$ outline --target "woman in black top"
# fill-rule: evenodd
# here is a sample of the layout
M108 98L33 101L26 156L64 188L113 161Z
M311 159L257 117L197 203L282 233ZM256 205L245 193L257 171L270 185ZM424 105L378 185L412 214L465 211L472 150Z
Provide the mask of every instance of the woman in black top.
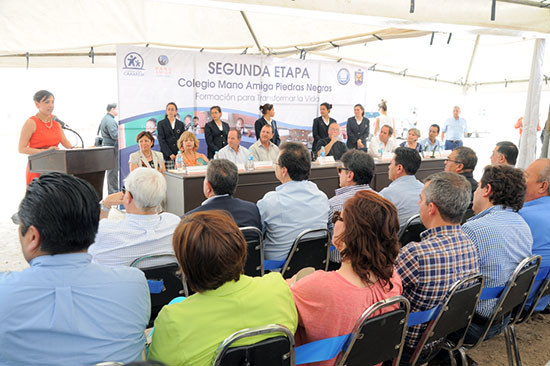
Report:
M354 107L354 117L348 118L346 127L347 133L347 142L346 144L349 149L357 148L355 149L367 149L367 140L369 135L370 127L370 123L369 119L364 117L364 107L360 104L356 104Z
M204 134L208 149L207 154L208 159L212 159L217 151L218 151L227 145L227 141L228 133L230 128L228 124L220 120L222 113L220 106L213 106L210 110L212 120L205 125L204 130Z
M271 142L278 146L280 143L280 138L277 126L276 121L272 119L275 113L274 106L271 104L265 104L259 108L262 113L263 117L257 120L256 121L254 126L255 128L256 139L259 140L262 127L267 124L271 124L273 128L273 136Z
M320 108L320 112L321 116L318 117L313 120L312 132L313 136L313 146L315 147L317 142L321 139L328 137L328 126L333 123L337 123L335 119L329 117L330 110L332 109L332 105L326 102L321 104Z
M164 119L158 122L157 127L157 133L159 145L165 161L174 161L178 152L177 143L178 139L185 130L185 124L176 118L177 110L177 105L173 102L169 102L166 107L166 114ZM171 127L173 123L174 127Z

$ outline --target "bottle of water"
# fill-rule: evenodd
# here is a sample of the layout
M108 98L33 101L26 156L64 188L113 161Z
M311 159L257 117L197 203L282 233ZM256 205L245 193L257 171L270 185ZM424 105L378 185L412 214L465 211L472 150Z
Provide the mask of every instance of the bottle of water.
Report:
M214 155L213 160L219 159L219 151L216 151Z
M384 148L384 146L382 142L380 142L379 145L378 154L379 152L380 157L382 157Z
M182 151L179 151L176 157L176 168L178 172L183 172L183 158L181 152Z
M249 154L247 162L245 168L248 171L254 170L254 158L252 154Z
M326 151L324 146L323 145L320 151L320 157L325 157L326 155Z

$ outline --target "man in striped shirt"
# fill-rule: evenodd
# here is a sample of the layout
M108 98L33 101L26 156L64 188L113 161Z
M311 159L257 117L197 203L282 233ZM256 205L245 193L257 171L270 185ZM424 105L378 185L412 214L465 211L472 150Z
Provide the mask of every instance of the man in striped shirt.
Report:
M403 294L409 301L411 306L410 311L417 312L431 309L441 304L451 286L457 281L464 277L478 272L478 262L476 250L471 240L465 235L460 226L462 218L470 202L471 186L467 179L457 173L441 172L429 176L420 195L419 204L420 217L427 230L422 233L420 242L411 242L402 248L396 260L395 268L401 277L403 286ZM408 328L401 363L407 365L426 327L424 324ZM425 362L431 358L440 348L441 342L426 345L417 364Z
M473 209L476 215L469 219L463 226L463 230L473 241L479 256L480 271L484 278L484 288L504 286L517 266L525 257L530 256L533 240L529 227L522 217L517 213L523 206L526 189L526 184L523 171L508 165L491 165L485 167L484 172L473 199ZM475 343L480 336L484 325L492 312L497 300L480 300L465 340L469 344ZM503 330L509 321L509 317L495 320L485 339L490 338Z

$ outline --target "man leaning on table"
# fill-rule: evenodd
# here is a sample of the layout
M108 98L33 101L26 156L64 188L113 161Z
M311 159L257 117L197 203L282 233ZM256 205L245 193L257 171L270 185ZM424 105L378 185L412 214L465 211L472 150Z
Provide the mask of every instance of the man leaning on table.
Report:
M260 139L253 144L250 149L255 161L275 161L279 153L279 147L270 141L273 136L273 126L267 124L262 127L260 134Z

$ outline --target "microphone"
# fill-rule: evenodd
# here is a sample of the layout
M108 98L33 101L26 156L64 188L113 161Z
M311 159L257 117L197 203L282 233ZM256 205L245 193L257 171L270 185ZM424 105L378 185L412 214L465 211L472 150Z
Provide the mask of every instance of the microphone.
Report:
M59 123L62 129L70 129L69 125L62 121L56 116L53 116L53 120Z

